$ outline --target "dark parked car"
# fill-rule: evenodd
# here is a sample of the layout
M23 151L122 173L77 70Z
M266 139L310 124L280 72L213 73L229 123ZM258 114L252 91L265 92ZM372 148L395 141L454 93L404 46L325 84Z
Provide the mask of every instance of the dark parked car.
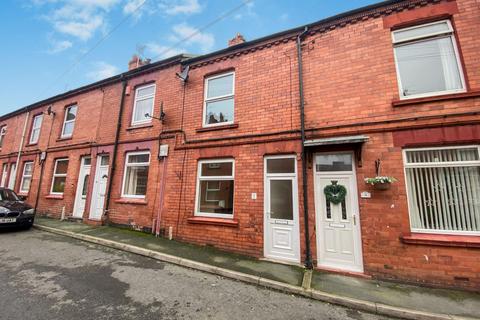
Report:
M0 227L22 227L28 229L33 225L35 213L33 208L27 204L23 202L23 198L18 196L15 192L9 189L5 188L0 188Z

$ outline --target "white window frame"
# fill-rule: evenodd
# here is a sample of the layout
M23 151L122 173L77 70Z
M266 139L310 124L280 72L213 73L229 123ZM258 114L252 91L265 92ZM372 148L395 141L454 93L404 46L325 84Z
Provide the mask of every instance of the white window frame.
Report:
M3 146L4 140L6 135L7 127L7 125L5 125L0 127L0 150Z
M9 167L8 163L4 163L2 166L2 174L0 183L0 187L6 187L8 178Z
M66 185L66 180L68 172L68 164L67 167L67 173L63 174L58 174L56 173L57 167L59 162L63 161L67 161L69 165L69 159L67 158L59 158L61 159L56 159L55 162L54 169L52 177L50 192L51 195L62 195L65 193L63 192L53 192L53 190L55 178L60 177L65 177L65 187Z
M33 178L34 165L34 161L25 161L24 164L23 168L21 181L19 193L22 194L28 194L30 189ZM30 180L30 185L28 190L23 189L24 183L24 182L26 178L29 178ZM31 174L29 175L26 174L26 168L29 163L32 167L31 170Z
M73 136L73 132L75 128L75 124L78 114L78 105L74 104L76 105L72 105L65 108L64 122L63 122L61 138L69 138ZM73 108L76 108L75 119L67 121L68 112ZM71 123L74 122L72 132L71 134L65 134L65 130L66 124Z
M463 145L461 146L455 146L416 148L411 148L403 149L402 153L403 157L405 186L406 190L408 213L409 211L409 218L410 228L412 232L417 233L437 234L458 235L465 235L476 236L480 235L480 231L458 231L446 230L424 229L413 228L412 225L413 225L411 213L412 211L409 193L409 189L407 173L407 169L412 168L421 168L444 167L456 167L460 166L465 167L480 167L480 160L472 161L463 161L441 162L431 162L411 163L407 163L407 153L413 151L443 150L456 149L464 149L475 148L480 156L480 145Z
M43 113L41 114L39 114L33 117L32 122L32 127L30 135L29 143L31 144L35 144L38 143L40 137L41 129L43 121ZM41 119L39 121L39 124L35 125L37 119ZM38 132L38 134L35 138L35 132Z
M208 160L202 160L198 161L197 176L197 181L195 203L195 209L194 214L195 216L220 218L233 219L235 212L235 207L233 204L232 214L213 213L203 212L199 211L200 187L201 181L234 181L234 191L235 189L235 159L210 159ZM210 163L232 163L232 174L229 176L202 176L201 173L202 165Z
M10 169L9 176L7 185L7 189L8 188L12 190L15 191L16 183L17 169L15 161L14 163L11 163L10 166L9 171Z
M152 99L152 103L150 112L149 113L150 116L153 116L155 101L156 88L156 84L154 83L137 87L135 91L134 106L132 116L132 120L131 125L133 126L145 124L150 123L152 122L152 118L148 118L144 120L139 120L135 121L135 116L138 102L143 100ZM145 89L150 87L154 87L153 93L143 97L139 98L138 95L139 90Z
M235 113L235 71L218 74L205 78L204 87L204 98L203 115L203 119L202 121L203 127L212 127L232 124L234 123ZM233 111L233 120L224 122L209 124L207 122L206 116L207 114L207 103L212 102L227 100L228 99L233 99L234 103L233 104L234 113ZM219 78L225 77L233 74L232 81L232 93L230 94L208 98L208 91L209 81Z
M440 96L449 94L466 92L466 84L462 65L458 49L454 30L451 24L450 20L441 20L433 22L395 30L391 32L393 47L395 65L397 77L397 82L399 90L399 95L401 100L405 100L426 97ZM462 88L458 89L441 91L424 93L405 96L403 94L404 90L402 85L396 50L397 47L404 46L437 38L451 38L452 43L459 72ZM412 37L396 41L395 38L395 33L401 31L406 31L423 27L436 24L444 23L445 21L448 26L448 31L440 31L416 37Z
M151 156L151 152L149 151L140 151L138 152L130 152L126 153L124 171L121 196L123 198L144 199L146 198L146 195L131 195L125 194L125 186L127 174L127 168L130 167L137 167L142 166L140 167L148 166L150 171ZM148 162L129 164L128 161L130 156L135 155L144 155L146 154L150 155L149 156L149 160ZM147 186L148 184L148 177L147 179ZM147 189L148 191L148 186Z

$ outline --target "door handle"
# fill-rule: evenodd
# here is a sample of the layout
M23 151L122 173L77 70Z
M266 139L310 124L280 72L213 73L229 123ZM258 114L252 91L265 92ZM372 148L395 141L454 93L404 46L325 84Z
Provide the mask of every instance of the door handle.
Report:
M355 214L352 216L354 225L356 225L356 215Z

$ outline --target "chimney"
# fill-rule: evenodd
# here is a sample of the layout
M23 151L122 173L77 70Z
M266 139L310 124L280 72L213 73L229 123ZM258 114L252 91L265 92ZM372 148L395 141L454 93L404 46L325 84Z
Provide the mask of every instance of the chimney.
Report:
M151 60L149 59L142 59L135 54L132 57L128 64L128 69L129 71L142 66L145 65L149 64Z
M237 33L236 36L228 41L228 45L229 47L237 45L245 42L245 38L239 33Z

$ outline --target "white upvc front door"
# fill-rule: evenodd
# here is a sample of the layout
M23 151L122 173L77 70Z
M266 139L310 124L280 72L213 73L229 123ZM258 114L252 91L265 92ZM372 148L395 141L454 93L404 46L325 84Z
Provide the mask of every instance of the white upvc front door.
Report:
M91 203L90 210L89 219L96 220L101 220L103 214L108 177L109 169L109 155L97 156L97 161L95 177Z
M77 188L74 207L73 213L73 217L82 218L85 210L89 179L90 175L91 167L91 157L83 157L82 159L81 166L79 172L79 176L77 184Z
M264 253L265 257L270 259L288 262L300 263L300 244L298 200L297 169L296 171L296 156L273 156L265 158L265 162L264 221Z
M320 153L315 156L315 168L314 172L316 223L317 254L318 266L337 270L355 272L363 272L363 262L361 240L359 212L357 192L357 186L353 153ZM325 187L336 183L346 188L346 194L344 200L337 204L327 201L324 191Z

